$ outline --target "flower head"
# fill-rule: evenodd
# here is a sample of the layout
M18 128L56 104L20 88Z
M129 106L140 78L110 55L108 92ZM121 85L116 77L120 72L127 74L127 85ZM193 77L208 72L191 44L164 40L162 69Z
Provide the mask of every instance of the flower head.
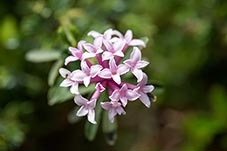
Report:
M72 72L62 67L59 71L61 75L64 79L60 85L63 87L70 87L70 92L75 94L74 101L80 108L77 112L77 116L87 116L88 121L96 125L95 110L97 105L101 106L103 109L108 111L109 115L109 119L112 123L116 115L122 115L126 114L124 109L127 105L129 101L134 101L138 99L149 108L150 104L149 93L155 88L151 85L147 85L147 75L141 70L149 64L149 62L142 60L141 53L141 48L145 47L145 42L139 39L133 39L133 35L131 30L127 30L123 36L118 30L108 29L103 34L95 31L88 32L88 36L93 36L94 40L92 43L81 40L78 44L77 48L69 47L70 55L65 60L65 66L70 62L80 61L80 69L77 69ZM90 99L83 97L80 93L78 87L83 84L87 88L91 83L96 85L95 89ZM123 81L123 75L130 72L137 78L134 78L137 84L131 84ZM107 97L105 102L99 102L100 93L106 93L109 97ZM132 51L129 58L125 58L125 53L128 51Z

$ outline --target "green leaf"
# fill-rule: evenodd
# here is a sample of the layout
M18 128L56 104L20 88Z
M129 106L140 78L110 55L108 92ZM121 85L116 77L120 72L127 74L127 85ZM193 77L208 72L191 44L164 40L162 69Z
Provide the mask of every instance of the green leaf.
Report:
M48 103L49 105L53 105L57 103L61 103L71 99L75 96L71 93L70 93L69 89L60 87L61 86L56 86L51 88L50 88L48 92Z
M50 70L48 77L48 82L49 86L53 86L54 83L56 79L59 74L58 72L59 68L63 65L63 61L64 60L60 59L58 61L54 63Z
M53 50L43 51L45 50L37 50L36 49L29 51L25 56L26 60L31 62L38 63L43 62L47 62L59 59L61 57L61 53L59 51Z
M99 100L97 102L95 110L95 115L97 124L93 124L88 121L86 121L85 126L85 134L86 138L90 141L94 140L95 136L96 136L98 129L101 119L102 108L101 107L100 102L103 102L106 98L106 94L104 93L102 93Z
M103 115L103 123L102 121L103 132L105 136L105 138L108 144L110 145L114 145L117 138L117 123L116 118L113 123L110 122L108 117L108 113L106 110Z

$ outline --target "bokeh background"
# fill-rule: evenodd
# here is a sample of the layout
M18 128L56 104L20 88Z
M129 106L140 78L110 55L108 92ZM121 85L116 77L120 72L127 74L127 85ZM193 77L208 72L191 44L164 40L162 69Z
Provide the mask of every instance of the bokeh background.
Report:
M227 0L221 0L132 0L39 0L35 1L27 0L0 0L0 151L74 151L78 150L119 151L227 151L227 29ZM85 118L79 119L75 118L74 104L71 96L66 89L59 89L59 76L57 71L62 65L63 59L69 54L67 47L76 45L78 41L85 38L88 31L93 30L102 32L108 28L117 29L124 33L127 29L132 29L136 38L149 39L147 46L142 52L145 59L150 61L150 65L144 69L150 78L149 82L156 86L154 93L158 98L149 110L138 101L129 104L126 109L127 114L118 118L117 139L114 146L110 146L104 139L109 137L102 131L102 124L98 129L96 138L91 142L86 139L84 133Z

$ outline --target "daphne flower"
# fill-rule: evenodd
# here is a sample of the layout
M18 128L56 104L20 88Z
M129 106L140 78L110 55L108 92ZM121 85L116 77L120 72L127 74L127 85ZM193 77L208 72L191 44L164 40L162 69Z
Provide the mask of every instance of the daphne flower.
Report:
M150 104L150 99L148 93L152 92L154 88L154 86L152 85L146 85L147 83L147 75L145 74L143 74L143 78L142 79L138 84L136 90L140 95L139 100L140 98L140 100L145 106L149 108L151 103Z
M124 57L124 53L122 51L125 45L125 41L124 41L120 39L114 43L110 43L109 41L105 40L103 40L103 44L104 44L107 50L106 52L105 50L102 56L102 60L108 60L113 59L114 56L123 57Z
M127 85L125 84L119 89L114 90L112 94L109 98L113 101L118 101L119 99L124 107L127 105L128 100L134 101L135 100L140 96L136 91L137 90L132 90L128 89Z
M111 59L109 62L109 68L107 68L103 69L99 74L99 77L106 79L110 79L111 78L118 84L122 83L121 82L121 78L120 75L122 75L128 72L129 70L127 66L123 64L122 64L118 66L117 67L116 63L114 59Z
M94 57L98 54L103 52L102 47L101 49L102 43L102 39L103 38L99 37L94 40L94 44L86 43L84 44L84 48L89 52L84 52L83 57L83 59L85 59L89 58Z
M78 90L78 81L73 80L72 78L74 74L74 72L72 73L68 70L64 68L60 68L59 70L60 74L63 78L66 78L61 82L60 86L63 87L70 87L70 92L74 94L78 94L79 93Z
M102 102L101 105L103 109L104 107L104 109L109 111L109 119L112 123L114 122L114 118L117 114L119 115L126 114L126 113L122 107L120 102L116 101L113 101L109 102Z
M129 101L134 101L138 99L149 108L150 106L150 98L149 100L150 93L155 88L151 85L147 85L147 75L141 70L150 63L141 59L141 49L146 45L141 39L134 39L131 29L129 30L123 35L117 30L108 29L103 33L101 33L94 31L89 32L88 35L94 38L94 42L79 41L77 48L71 47L69 49L72 54L65 59L65 66L70 62L76 61L80 61L80 69L73 70L72 72L62 67L59 71L61 75L64 79L60 85L63 87L70 87L70 92L75 94L74 101L80 108L77 113L77 116L87 116L88 121L96 125L95 116L95 109L97 105L108 111L110 121L113 122L116 115L126 114L124 108L128 105ZM81 95L78 90L78 87L82 84L88 87L90 83L96 84L94 91L91 97L88 99ZM131 73L135 75L135 80L136 84L133 84L125 82L123 76L127 73ZM106 102L97 103L102 92L108 94ZM133 49L130 55L130 58L126 58L125 53ZM139 47L132 47L134 46L141 46Z
M96 124L95 117L95 113L94 109L96 104L96 99L93 99L89 101L85 98L80 95L76 95L74 99L75 103L79 106L81 106L77 113L77 116L83 116L87 115L88 121L94 124Z
M149 64L149 62L141 60L141 51L136 47L134 47L132 52L130 56L130 59L124 61L125 64L129 66L132 73L136 76L137 80L137 82L141 81L143 77L143 73L141 69L142 68L143 68Z
M82 70L78 70L74 71L74 74L72 78L78 81L83 81L85 86L87 87L90 83L91 78L93 78L99 73L102 68L102 66L98 65L94 65L90 67L89 67L85 61L83 61L82 60L81 65Z
M80 60L82 60L83 50L83 44L86 42L84 41L80 41L78 44L78 48L70 47L69 46L69 51L70 51L72 55L67 57L65 60L65 65L66 65L70 62Z

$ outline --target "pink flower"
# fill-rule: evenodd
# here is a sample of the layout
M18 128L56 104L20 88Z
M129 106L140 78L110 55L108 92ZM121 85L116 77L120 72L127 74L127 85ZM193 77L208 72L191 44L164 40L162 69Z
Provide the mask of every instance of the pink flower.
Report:
M121 103L120 103L117 101L113 101L109 102L101 102L102 109L103 107L104 109L109 111L109 119L112 123L114 122L114 118L117 114L119 115L126 114L126 113L123 108L122 109Z
M125 84L119 89L115 89L112 94L109 98L113 101L118 101L119 99L124 107L127 105L128 100L134 101L135 100L141 96L135 91L137 90L132 90L128 89L127 85Z
M70 92L75 94L74 101L80 108L77 113L77 116L87 116L88 121L96 125L95 116L95 107L100 104L103 109L108 111L109 115L109 119L112 123L116 115L126 114L124 109L130 101L134 101L138 99L149 108L150 104L149 94L155 88L151 85L147 85L147 75L141 70L150 63L141 59L141 51L139 50L146 46L143 40L137 39L133 39L133 35L131 30L126 31L125 35L123 35L117 30L108 29L103 34L95 31L88 32L88 35L94 38L94 42L79 41L77 48L69 47L70 53L72 54L65 59L65 66L70 62L76 61L80 61L80 69L77 69L71 72L63 67L59 71L64 79L59 86L66 87L70 87ZM88 87L90 83L97 84L92 95L88 100L79 93L78 87L82 84ZM123 80L126 73L131 73L135 75L135 84L128 83ZM105 97L110 100L106 102L97 103L102 92L109 94L109 97ZM133 49L130 55L130 58L126 58L125 53ZM139 47L132 47L134 46L141 46Z
M109 68L106 68L102 70L99 74L99 77L106 79L110 79L111 78L118 84L122 83L121 82L121 78L120 75L122 75L128 72L129 70L127 66L123 64L122 64L118 66L116 64L114 59L111 59L109 62Z
M84 41L80 41L78 44L78 48L70 47L69 46L69 51L70 51L72 55L67 57L65 60L65 65L66 65L70 62L80 60L82 60L83 50L83 44L86 42Z
M68 70L64 68L60 68L59 71L60 75L64 78L66 78L61 82L60 86L63 87L70 87L70 92L74 94L78 94L79 93L78 88L78 82L72 79L72 78L74 74L74 72L72 73Z
M144 41L139 39L132 39L133 37L132 31L131 30L127 30L126 34L124 35L124 39L125 39L127 44L130 46L140 46L145 47L146 46Z
M146 85L147 83L147 75L145 74L143 74L143 78L142 79L138 84L136 90L140 95L139 100L140 98L140 100L145 106L149 108L151 103L150 104L150 100L148 94L149 93L153 91L154 87L153 85Z
M89 67L85 61L83 61L82 60L81 65L82 70L76 70L75 69L74 74L72 78L77 81L83 81L85 86L87 87L90 83L91 78L93 78L99 73L102 68L102 66L100 65L94 65L90 67Z
M92 99L89 101L85 98L80 95L76 95L74 98L75 103L79 106L81 106L79 110L77 112L77 116L83 116L87 115L88 121L94 124L96 124L95 117L95 113L94 109L96 104L96 99Z
M130 59L124 61L125 64L130 67L131 72L136 76L137 80L137 82L141 81L143 77L143 73L141 69L142 68L143 68L149 64L149 62L141 60L141 51L136 47L134 47L132 52L130 56Z
M86 43L84 44L84 48L89 52L84 52L83 57L83 59L85 59L89 58L94 57L98 54L103 52L102 47L101 49L102 43L102 39L101 37L97 37L94 41L94 44Z

